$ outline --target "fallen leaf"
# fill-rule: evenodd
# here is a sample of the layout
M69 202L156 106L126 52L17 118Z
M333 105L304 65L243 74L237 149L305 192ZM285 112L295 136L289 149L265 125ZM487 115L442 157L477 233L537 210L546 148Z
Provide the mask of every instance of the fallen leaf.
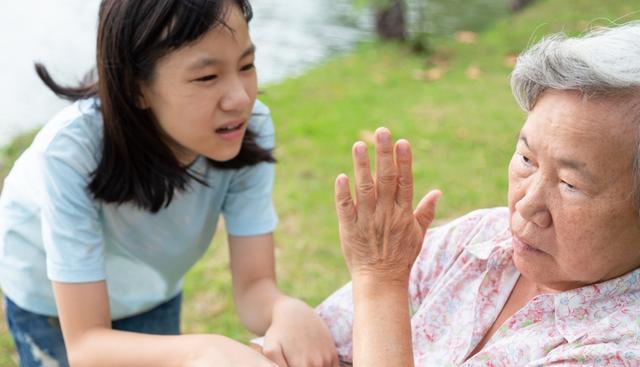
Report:
M455 38L459 43L470 44L476 43L475 42L477 38L477 34L473 32L467 31L460 31L455 33Z
M511 67L511 68L515 66L517 61L518 54L511 53L506 56L504 62L507 67Z
M415 69L413 72L413 79L416 80L424 80L425 76L425 71L419 69Z
M478 67L474 65L470 65L466 70L465 75L470 79L475 80L479 78L481 76L482 72L479 67Z
M416 80L434 81L438 80L442 78L445 72L445 68L435 67L427 70L415 70L413 75Z
M444 69L437 67L432 68L426 71L426 79L430 81L435 81L441 79L444 74Z
M383 85L386 81L386 80L385 76L381 73L378 73L373 75L373 82L377 85Z
M453 50L444 48L439 50L434 54L428 57L425 64L429 67L435 67L435 66L439 67L444 68L448 67L454 55Z

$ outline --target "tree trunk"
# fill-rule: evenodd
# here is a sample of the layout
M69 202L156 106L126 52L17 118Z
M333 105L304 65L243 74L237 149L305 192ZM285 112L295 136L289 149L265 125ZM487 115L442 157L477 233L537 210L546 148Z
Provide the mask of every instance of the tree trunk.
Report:
M528 5L530 3L534 1L532 0L509 0L509 5L511 9L512 12L516 12L520 10L524 7Z
M380 38L388 40L405 40L407 36L405 14L406 5L404 0L392 0L389 5L376 9L376 32Z

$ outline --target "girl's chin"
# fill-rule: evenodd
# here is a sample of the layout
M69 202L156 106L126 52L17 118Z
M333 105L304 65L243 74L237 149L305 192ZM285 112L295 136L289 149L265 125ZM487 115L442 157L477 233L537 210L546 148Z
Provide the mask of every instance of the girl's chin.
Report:
M200 154L214 161L220 162L224 162L229 161L235 158L239 153L241 148L240 144L232 149L226 149L222 151L219 150L211 152L204 152Z

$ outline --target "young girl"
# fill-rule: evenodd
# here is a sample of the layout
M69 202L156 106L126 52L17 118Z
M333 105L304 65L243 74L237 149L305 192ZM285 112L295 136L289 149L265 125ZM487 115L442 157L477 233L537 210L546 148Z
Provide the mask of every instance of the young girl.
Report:
M97 49L97 80L74 88L57 85L42 65L35 66L40 77L59 96L77 101L50 121L19 160L6 180L0 201L0 284L5 295L7 321L23 366L262 366L337 366L335 351L328 329L308 305L282 294L276 287L272 236L277 220L271 201L274 133L269 110L256 99L255 50L247 30L252 11L247 0L103 0L100 7ZM243 324L252 332L265 335L264 356L240 343L218 335L178 335L182 278L208 247L221 213L229 236L230 260L236 306Z

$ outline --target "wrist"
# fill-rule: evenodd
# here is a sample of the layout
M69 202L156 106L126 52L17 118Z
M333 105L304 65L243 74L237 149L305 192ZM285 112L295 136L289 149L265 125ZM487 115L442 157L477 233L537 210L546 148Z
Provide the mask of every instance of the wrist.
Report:
M295 309L302 307L306 307L306 304L300 300L283 294L274 301L272 311L272 319L275 319L278 314L283 315L286 317Z
M371 290L375 290L378 292L385 290L393 291L396 290L406 290L409 283L409 274L403 275L396 274L389 276L391 275L372 272L358 272L352 274L353 289Z

